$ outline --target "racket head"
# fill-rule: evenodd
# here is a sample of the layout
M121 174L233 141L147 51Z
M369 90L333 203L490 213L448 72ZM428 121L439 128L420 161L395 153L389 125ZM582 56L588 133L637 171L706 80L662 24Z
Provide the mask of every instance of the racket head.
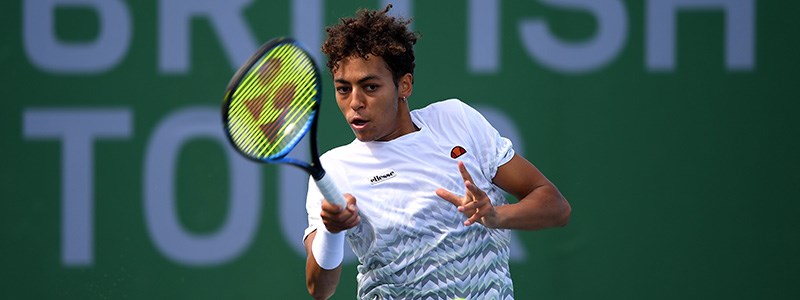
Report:
M276 38L262 45L235 74L228 85L223 101L222 112L226 135L237 150L245 156L256 161L271 162L295 161L285 157L297 144L307 132L315 127L321 99L321 86L318 68L309 54L292 38Z

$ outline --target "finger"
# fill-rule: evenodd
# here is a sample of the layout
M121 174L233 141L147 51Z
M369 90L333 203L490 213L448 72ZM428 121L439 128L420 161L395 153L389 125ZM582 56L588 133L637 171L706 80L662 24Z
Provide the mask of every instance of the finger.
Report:
M322 204L322 209L320 214L323 219L327 219L336 222L340 222L349 218L354 212L349 209L343 209L339 206L331 203L325 199Z
M471 201L459 207L459 211L461 211L465 212L470 211L481 208L486 204L485 200L482 200L478 201Z
M330 223L326 222L323 222L327 231L333 233L337 233L346 230L347 228L339 224Z
M466 189L476 198L485 198L486 195L484 191L476 185L471 180L465 182Z
M346 220L342 221L341 226L345 228L345 229L349 229L356 226L360 221L360 216L357 214L351 214Z
M445 200L456 206L461 206L464 202L464 198L457 195L445 189L441 188L440 188L435 191L436 195Z
M325 220L323 222L328 230L333 233L340 231L346 230L356 226L361 219L357 215L350 215L349 218L341 221Z
M354 196L348 193L346 193L343 195L347 203L346 208L348 210L354 214L358 214L357 200Z
M483 213L481 209L476 209L474 213L470 216L469 217L464 223L465 226L468 226L477 222L479 222L485 213Z
M320 214L321 218L322 218L323 222L327 222L326 224L338 225L351 218L352 214L348 211L344 211L337 213L332 213L324 211L323 210Z
M482 191L474 186L471 181L465 181L465 195L461 199L461 203L459 206L459 211L464 211L475 207L473 203L472 207L465 207L465 206L475 202L479 199L482 199L478 196L482 195ZM477 193L475 192L477 189Z
M322 210L333 214L341 212L343 210L342 207L332 203L326 199L323 199L322 204Z
M474 214L471 215L464 223L465 226L468 226L477 222L479 222L493 210L493 208L489 202L486 202L484 205L476 209Z
M331 214L323 211L320 215L322 219L323 223L330 232L334 233L351 228L358 224L358 222L360 219L357 214L352 214L350 211L346 210L336 214Z
M472 213L466 215L470 217L465 221L465 225L469 225L479 221L493 210L492 204L485 192L468 180L465 184L468 192L473 197L473 201L467 203L459 210L464 211L469 211Z
M480 219L477 215L473 215L473 216L467 219L464 223L465 226L469 226L479 221Z
M463 180L466 182L467 181L472 181L472 179L471 175L466 168L465 163L464 165L463 161L458 161L458 164L459 170Z
M483 199L487 199L485 192L475 185L470 181L466 181L465 184L466 189L465 200L464 205L473 204L471 208L475 208L473 203L478 202Z
M323 204L323 210L320 214L327 229L332 232L336 232L349 229L357 225L360 221L360 217L358 214L358 208L356 204L356 198L350 194L343 194L344 197L347 202L347 206L343 209L326 201Z

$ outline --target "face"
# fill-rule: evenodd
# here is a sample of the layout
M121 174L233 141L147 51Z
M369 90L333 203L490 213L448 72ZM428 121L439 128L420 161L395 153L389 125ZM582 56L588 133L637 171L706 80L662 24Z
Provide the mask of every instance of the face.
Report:
M338 67L333 73L336 98L339 107L358 140L366 142L371 141L388 141L416 130L410 118L407 104L399 98L408 97L412 89L411 74L407 74L400 78L397 85L393 82L392 74L381 57L369 56L365 59L356 57L347 58L339 62Z

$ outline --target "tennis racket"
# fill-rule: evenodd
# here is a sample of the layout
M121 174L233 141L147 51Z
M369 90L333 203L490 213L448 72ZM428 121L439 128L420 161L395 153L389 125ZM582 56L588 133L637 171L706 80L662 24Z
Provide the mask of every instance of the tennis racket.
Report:
M246 157L259 162L274 163L286 163L303 169L312 176L324 197L332 203L344 208L346 204L342 194L330 178L325 176L325 171L320 163L317 145L317 124L322 96L319 72L316 65L310 56L295 40L288 38L276 38L262 45L234 75L227 88L223 101L222 116L227 135L234 148ZM286 156L309 131L311 163Z

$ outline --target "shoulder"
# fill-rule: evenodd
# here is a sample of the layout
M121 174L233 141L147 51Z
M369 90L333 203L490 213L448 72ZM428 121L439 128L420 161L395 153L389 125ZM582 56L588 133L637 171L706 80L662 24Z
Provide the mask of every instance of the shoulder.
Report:
M411 114L415 121L430 122L437 120L438 122L447 121L456 121L460 123L479 114L476 110L460 100L453 98L432 103L422 108L411 111Z
M482 115L477 110L460 100L454 98L435 102L424 107L411 112L413 119L424 124L441 124L467 126L467 124L472 122L476 119L483 119Z
M432 103L422 108L412 111L412 113L420 116L443 115L463 114L465 109L471 109L467 104L462 101L458 99L453 98Z

